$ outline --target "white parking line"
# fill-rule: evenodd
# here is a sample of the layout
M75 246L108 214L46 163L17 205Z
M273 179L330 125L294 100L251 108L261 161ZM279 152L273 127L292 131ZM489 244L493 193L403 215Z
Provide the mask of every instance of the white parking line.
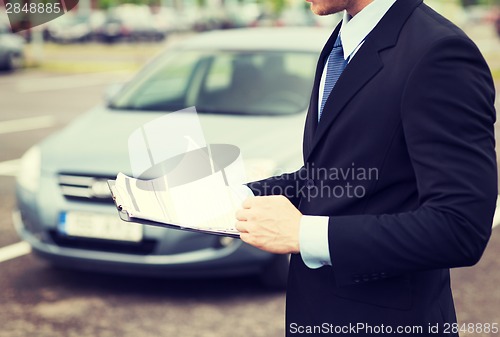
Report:
M4 134L23 131L45 128L55 125L55 117L51 115L44 115L46 116L41 116L5 121L0 121L0 134Z
M26 242L23 241L18 243L14 244L1 248L0 249L0 263L3 262L22 256L29 254L31 251L31 246Z
M20 163L20 159L14 159L16 160L12 160L1 162L0 163L0 176L14 176L17 174L19 167Z

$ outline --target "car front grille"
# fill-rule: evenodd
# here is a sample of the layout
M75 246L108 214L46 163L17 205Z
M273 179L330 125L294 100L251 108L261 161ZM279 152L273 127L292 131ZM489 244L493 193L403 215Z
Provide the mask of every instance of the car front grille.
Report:
M64 197L71 200L82 200L100 203L113 203L111 196L106 180L115 179L114 177L94 176L89 176L69 174L59 174L58 181L59 186Z

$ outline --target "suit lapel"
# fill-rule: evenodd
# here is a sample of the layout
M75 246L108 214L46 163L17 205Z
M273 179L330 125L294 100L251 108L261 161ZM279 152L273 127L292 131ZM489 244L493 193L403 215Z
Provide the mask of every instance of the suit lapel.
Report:
M318 64L312 97L304 134L304 152L305 162L310 157L318 143L347 104L384 66L379 54L382 50L393 47L405 22L416 7L421 4L423 0L398 0L391 8L365 40L365 42L345 69L331 93L325 105L323 114L319 126L317 122L318 98L319 85L325 62L336 38L340 29L340 24L335 30L322 52Z

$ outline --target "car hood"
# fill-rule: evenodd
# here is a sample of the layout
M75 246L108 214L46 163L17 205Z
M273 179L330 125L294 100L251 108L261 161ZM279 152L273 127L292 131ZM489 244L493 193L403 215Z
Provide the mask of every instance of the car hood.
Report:
M105 107L98 107L83 115L66 127L50 137L41 144L42 161L42 174L56 174L60 173L109 177L115 176L119 172L131 174L128 150L128 139L132 132L145 123L159 117L164 114L155 112L111 110ZM296 169L300 166L302 149L302 132L305 113L285 116L263 116L199 114L206 142L212 144L231 144L240 147L244 162L254 164L260 162L273 163L275 171L286 171Z

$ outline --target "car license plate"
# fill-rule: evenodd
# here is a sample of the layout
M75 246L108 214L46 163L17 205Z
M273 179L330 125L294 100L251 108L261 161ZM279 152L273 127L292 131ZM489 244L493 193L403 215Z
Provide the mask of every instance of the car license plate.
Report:
M85 212L63 212L60 216L58 227L59 232L65 235L77 237L111 240L134 242L140 242L143 237L143 226L139 224L131 222L127 222L120 220L118 216Z

